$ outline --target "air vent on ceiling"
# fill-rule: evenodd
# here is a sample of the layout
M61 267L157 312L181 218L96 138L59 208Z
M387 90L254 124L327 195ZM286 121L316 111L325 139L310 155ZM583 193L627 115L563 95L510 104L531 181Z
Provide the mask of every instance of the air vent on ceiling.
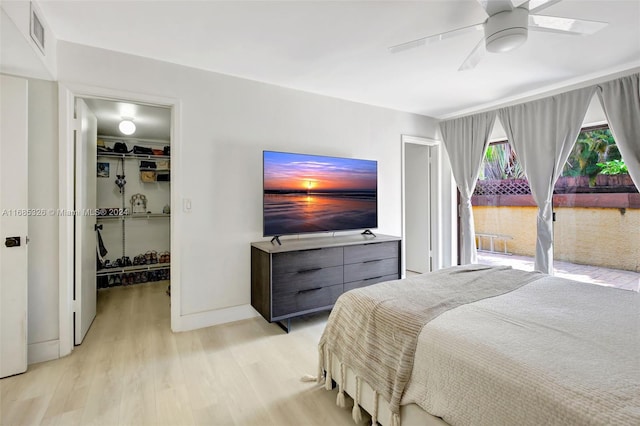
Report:
M44 56L45 54L45 29L41 19L39 17L33 2L30 2L30 31L31 37Z

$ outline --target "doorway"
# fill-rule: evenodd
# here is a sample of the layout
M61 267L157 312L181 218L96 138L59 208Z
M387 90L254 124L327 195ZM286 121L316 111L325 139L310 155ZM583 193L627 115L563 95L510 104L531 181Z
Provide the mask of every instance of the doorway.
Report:
M170 207L176 205L175 178L176 172L177 122L179 104L177 100L125 94L104 89L71 88L60 85L60 208L84 213L60 220L60 357L69 354L82 339L95 315L95 302L81 294L82 290L95 296L99 288L157 282L167 285L171 273L171 289L167 293L167 309L171 311L171 328L175 331L179 310L179 255L173 248L178 246L175 213ZM87 152L77 149L83 130L83 117L77 106L84 104L88 114L96 117L96 136L90 146L94 149L92 167L80 167ZM137 129L133 135L127 135L118 130L119 123L125 120L132 121ZM79 190L83 185L94 188L93 199L82 199L88 192ZM115 153L115 143L126 145L126 153ZM97 232L101 233L102 244L110 253L101 253ZM126 184L118 186L118 174L125 175ZM151 235L163 234L164 242L157 241ZM83 232L90 244L79 240ZM92 220L83 220L87 211ZM146 224L153 230L144 230ZM78 334L79 325L85 325Z
M407 274L421 274L439 269L441 264L441 232L439 227L441 206L440 195L440 141L424 138L407 136L403 135L402 140L403 230L403 241L404 269Z
M115 287L126 287L138 284L154 284L166 286L170 295L170 232L169 221L171 212L170 195L170 136L171 108L126 102L92 98L76 98L76 116L81 128L76 134L76 211L83 213L75 216L76 251L75 298L77 302L74 314L74 345L80 345L96 314L97 297Z

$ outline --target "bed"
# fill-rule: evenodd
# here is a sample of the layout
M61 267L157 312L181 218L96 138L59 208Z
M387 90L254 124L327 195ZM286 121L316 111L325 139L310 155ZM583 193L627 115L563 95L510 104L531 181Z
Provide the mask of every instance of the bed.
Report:
M608 288L506 267L468 265L353 290L342 295L332 310L319 344L319 375L330 389L335 382L338 387L337 405L346 406L346 394L354 400L353 420L360 421L362 408L371 415L373 422L391 426L424 425L640 425L640 294L630 291Z

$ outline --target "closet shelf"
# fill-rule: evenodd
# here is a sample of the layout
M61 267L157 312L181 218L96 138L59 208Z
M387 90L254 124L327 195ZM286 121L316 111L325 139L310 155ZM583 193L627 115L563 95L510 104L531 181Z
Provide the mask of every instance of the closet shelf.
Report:
M97 271L96 276L105 276L130 272L139 272L155 270L170 269L170 263L158 263L156 264L140 265L136 265L125 267L121 267L109 268L101 269Z
M117 136L97 135L97 139L102 139L107 141L122 142L128 142L135 143L137 142L146 145L148 144L162 146L170 146L170 141L168 140L139 138L130 136Z
M140 213L125 215L101 216L97 216L96 219L99 220L118 220L123 219L121 220L128 219L149 219L164 218L168 218L172 216L170 214L156 213L146 213L148 214Z
M143 154L125 153L103 152L98 152L97 155L98 158L117 158L130 159L155 160L170 159L170 155L151 155Z

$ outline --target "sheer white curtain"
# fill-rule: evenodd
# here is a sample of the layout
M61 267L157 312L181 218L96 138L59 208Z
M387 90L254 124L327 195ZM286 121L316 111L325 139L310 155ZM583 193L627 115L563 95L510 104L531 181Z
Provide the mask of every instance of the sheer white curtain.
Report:
M623 159L636 186L640 190L640 74L635 74L598 85L598 95L606 115L610 128Z
M550 274L553 274L553 248L552 199L554 186L570 153L580 131L590 101L596 90L594 86L531 102L500 109L498 113L509 141L514 148L529 181L533 197L538 207L537 220L537 234L535 264L535 270Z
M496 118L496 111L441 122L440 126L443 142L450 158L454 177L461 195L460 213L461 227L461 264L477 263L477 253L475 241L475 233L471 199L487 147L487 143Z

